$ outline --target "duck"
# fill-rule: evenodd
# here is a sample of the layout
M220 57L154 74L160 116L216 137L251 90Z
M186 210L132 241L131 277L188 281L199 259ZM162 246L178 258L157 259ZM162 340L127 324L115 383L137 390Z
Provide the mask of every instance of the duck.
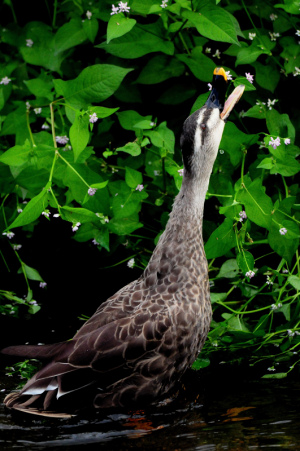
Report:
M233 108L243 94L245 85L238 85L225 102L225 98L228 82L224 68L216 68L213 73L212 89L204 105L186 119L183 125L180 141L184 169L181 189L176 197L166 226L142 275L118 291L103 303L70 340L54 344L10 346L1 350L2 354L39 360L44 364L20 391L13 391L3 400L7 408L27 413L49 417L66 418L79 414L86 409L107 412L111 409L131 409L156 403L160 400L168 397L186 370L194 362L202 348L209 332L212 315L207 260L205 256L202 229L204 203L211 173L218 151L225 124Z

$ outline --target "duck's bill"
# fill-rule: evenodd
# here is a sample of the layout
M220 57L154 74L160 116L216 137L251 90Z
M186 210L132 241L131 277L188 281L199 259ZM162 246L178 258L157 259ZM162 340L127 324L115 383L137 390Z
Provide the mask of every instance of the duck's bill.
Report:
M225 102L223 110L220 115L221 120L227 120L231 112L236 104L240 99L245 89L245 85L238 85L234 90Z

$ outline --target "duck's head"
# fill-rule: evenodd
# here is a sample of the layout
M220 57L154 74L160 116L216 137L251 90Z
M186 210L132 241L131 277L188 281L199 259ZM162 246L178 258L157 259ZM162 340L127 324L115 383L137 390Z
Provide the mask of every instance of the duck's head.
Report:
M212 89L204 106L191 115L184 123L180 141L185 169L186 174L191 174L198 175L200 170L202 174L206 174L210 175L214 161L216 157L226 121L234 107L241 97L245 89L245 85L238 85L225 102L225 96L227 88L227 76L224 68L215 68L213 75Z

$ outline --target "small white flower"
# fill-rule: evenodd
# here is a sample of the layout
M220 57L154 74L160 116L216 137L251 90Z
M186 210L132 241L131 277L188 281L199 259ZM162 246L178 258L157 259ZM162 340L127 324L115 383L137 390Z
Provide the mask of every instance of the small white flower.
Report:
M178 172L180 176L183 176L184 172L184 169L179 169Z
M0 84L7 85L11 82L11 79L10 79L6 76L2 78L0 82Z
M90 20L92 16L92 13L89 11L87 11L86 14L87 18Z
M101 244L97 242L96 239L93 239L92 242L94 245L99 245Z
M269 32L270 37L271 41L276 41L277 38L281 36L280 35L279 33L275 33Z
M135 262L134 258L132 258L128 261L127 265L129 268L133 268L135 263Z
M230 81L232 80L232 74L231 76L230 71L226 71L225 74L226 72L227 80Z
M256 37L256 33L250 33L250 31L248 36L250 40L252 40Z
M12 232L3 232L2 235L7 236L8 239L11 239L16 235Z
M220 59L221 53L219 49L218 48L212 56L217 58Z
M295 69L293 73L293 75L294 77L300 75L300 68L299 67L295 67Z
M35 115L36 114L40 114L42 112L42 108L38 107L40 108L34 108Z
M211 48L206 47L208 48L205 49L205 53L211 53Z
M287 274L289 272L288 269L284 269L283 268L282 273Z
M70 139L66 136L56 136L56 142L63 145L67 144L67 143L69 140Z
M276 149L279 145L280 147L280 139L278 136L275 140L273 137L270 137L269 145L273 147L273 149Z
M18 208L17 211L18 213L22 213L23 209L22 208Z
M240 213L239 211L240 221L241 222L245 219L247 219L247 215L245 211L241 211Z
M94 196L97 190L97 188L89 188L88 191L88 193L90 196Z
M213 90L212 89L212 85L213 84L209 83L208 84L209 91Z
M113 4L112 7L112 12L109 14L113 15L118 13L119 12L119 8L114 6Z
M127 6L127 2L122 2L120 1L118 5L119 7L119 12L124 12L128 13L130 9L130 8L131 7Z
M96 113L94 113L88 116L90 117L89 121L90 123L94 123L97 122L98 118Z
M77 231L81 224L80 222L75 223L77 224L73 224L72 229L73 232Z
M300 36L300 30L297 30L295 34L297 35L295 36Z
M138 184L136 188L136 190L141 191L145 188L144 187L142 184Z
M57 213L52 216L55 218L57 218L61 216L59 215L61 214Z
M42 215L48 218L49 218L51 213L50 212L49 210L46 210L42 212Z
M152 121L151 123L150 121L150 126L154 127L155 125L156 127L156 123Z
M266 283L268 285L273 285L273 281L271 280L270 276L267 276ZM277 309L277 306L276 307Z
M18 244L14 245L13 244L13 249L16 250L20 250L22 247L22 245L16 245Z
M283 228L280 229L279 232L281 235L285 235L287 233L287 229L283 227Z
M162 0L162 4L161 5L160 4L161 8L165 8L169 5L167 5L168 0Z
M284 139L284 143L285 145L289 145L291 142L289 138L285 138L287 139Z
M269 110L271 110L273 106L274 106L277 101L278 103L278 99L270 100L269 98L267 102L267 108L268 106Z
M32 107L31 106L29 102L28 100L26 103L26 110L28 110Z
M26 39L26 46L28 47L32 47L34 43L31 39Z
M255 272L251 270L249 270L249 271L245 273L245 276L249 278L250 279L254 277L255 276Z
M268 371L275 371L275 368L274 367L270 367L269 366Z
M274 21L279 17L277 15L272 13L270 16L270 18L273 22Z
M45 288L47 285L47 283L45 282L40 282L39 286L42 288ZM36 301L33 302L36 304Z
M291 330L287 330L287 332L288 336L293 337L295 334L296 333Z
M249 73L245 73L246 79L252 84L253 84L254 76Z
M72 146L70 145L65 146L62 150L65 151L72 150Z
M160 176L160 171L158 170L154 170L154 176Z
M278 306L276 304L272 304L271 306L271 310L277 310Z
M44 123L41 128L44 130L46 130L50 129L50 126L46 123Z

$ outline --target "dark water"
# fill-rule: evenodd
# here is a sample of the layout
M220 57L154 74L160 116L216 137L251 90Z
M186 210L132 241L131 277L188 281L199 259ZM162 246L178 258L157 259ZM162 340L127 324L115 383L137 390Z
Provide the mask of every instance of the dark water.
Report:
M288 379L277 381L262 379L255 381L245 377L245 373L234 370L225 372L221 369L210 374L206 372L206 376L193 372L189 373L185 379L185 388L175 402L162 406L158 405L145 412L118 413L105 417L98 415L82 418L76 417L66 420L43 419L37 416L18 414L14 415L1 404L0 411L0 450L76 450L83 446L88 450L130 450L134 449L149 450L199 450L203 451L220 450L240 451L245 450L300 450L300 385L298 381ZM7 382L11 385L16 382L0 376L0 390Z

